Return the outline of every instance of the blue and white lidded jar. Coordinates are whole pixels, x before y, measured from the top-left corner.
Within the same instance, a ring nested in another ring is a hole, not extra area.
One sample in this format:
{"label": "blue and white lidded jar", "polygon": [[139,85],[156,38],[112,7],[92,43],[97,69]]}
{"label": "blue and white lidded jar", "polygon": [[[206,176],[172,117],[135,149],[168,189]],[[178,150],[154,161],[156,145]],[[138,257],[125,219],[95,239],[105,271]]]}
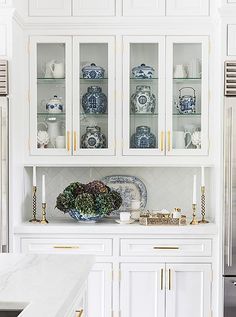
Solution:
{"label": "blue and white lidded jar", "polygon": [[146,113],[154,113],[156,105],[156,99],[155,95],[151,92],[151,88],[150,86],[140,85],[136,87],[136,90],[134,94],[132,94],[131,99],[131,109],[132,113],[141,113],[139,114]]}
{"label": "blue and white lidded jar", "polygon": [[82,98],[82,106],[85,113],[99,114],[106,113],[107,109],[107,99],[106,95],[102,92],[102,88],[98,86],[92,86],[87,88],[87,93],[84,94]]}
{"label": "blue and white lidded jar", "polygon": [[83,78],[88,79],[103,79],[104,77],[105,70],[100,66],[96,66],[96,64],[94,63],[89,64],[91,65],[87,65],[82,68],[82,70]]}
{"label": "blue and white lidded jar", "polygon": [[46,105],[46,110],[51,113],[58,113],[63,112],[63,105],[61,100],[63,99],[61,97],[57,97],[57,95],[53,95],[55,96],[47,102]]}
{"label": "blue and white lidded jar", "polygon": [[143,64],[139,65],[141,66],[137,66],[133,68],[132,69],[132,73],[134,77],[134,78],[141,79],[152,79],[154,71],[155,71],[153,67]]}
{"label": "blue and white lidded jar", "polygon": [[146,126],[138,126],[136,129],[136,133],[132,135],[131,140],[131,148],[156,148],[156,138],[155,136],[151,131],[150,127]]}
{"label": "blue and white lidded jar", "polygon": [[81,147],[84,148],[91,149],[102,148],[106,148],[106,139],[105,135],[101,132],[101,128],[97,126],[90,126],[86,128],[86,132],[81,138]]}

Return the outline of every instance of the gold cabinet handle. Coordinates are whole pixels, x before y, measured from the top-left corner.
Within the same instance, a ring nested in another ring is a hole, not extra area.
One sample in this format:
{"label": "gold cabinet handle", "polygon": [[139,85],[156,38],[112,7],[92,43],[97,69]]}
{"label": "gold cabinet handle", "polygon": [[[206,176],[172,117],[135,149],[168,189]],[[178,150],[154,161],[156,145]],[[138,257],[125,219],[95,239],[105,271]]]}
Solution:
{"label": "gold cabinet handle", "polygon": [[76,317],[81,317],[83,313],[83,309],[76,311]]}
{"label": "gold cabinet handle", "polygon": [[67,150],[69,153],[70,149],[70,131],[67,131]]}
{"label": "gold cabinet handle", "polygon": [[170,151],[171,145],[171,134],[170,130],[168,130],[167,135],[167,141],[168,147],[168,151]]}
{"label": "gold cabinet handle", "polygon": [[74,147],[74,151],[77,151],[77,133],[78,132],[74,131],[74,143],[73,141]]}
{"label": "gold cabinet handle", "polygon": [[176,246],[154,246],[153,249],[162,250],[177,250],[180,248]]}
{"label": "gold cabinet handle", "polygon": [[52,247],[55,249],[78,249],[81,247],[77,246],[71,246],[67,245],[69,246],[63,245],[59,246],[58,244],[58,246],[56,245]]}
{"label": "gold cabinet handle", "polygon": [[161,131],[161,136],[160,140],[161,138],[160,142],[161,140],[160,145],[160,149],[162,153],[164,149],[164,131]]}
{"label": "gold cabinet handle", "polygon": [[168,277],[168,282],[169,286],[168,284],[168,289],[171,290],[171,269],[169,269],[168,272],[169,276]]}
{"label": "gold cabinet handle", "polygon": [[163,275],[164,271],[162,267],[161,272],[161,278],[160,285],[160,289],[163,290]]}

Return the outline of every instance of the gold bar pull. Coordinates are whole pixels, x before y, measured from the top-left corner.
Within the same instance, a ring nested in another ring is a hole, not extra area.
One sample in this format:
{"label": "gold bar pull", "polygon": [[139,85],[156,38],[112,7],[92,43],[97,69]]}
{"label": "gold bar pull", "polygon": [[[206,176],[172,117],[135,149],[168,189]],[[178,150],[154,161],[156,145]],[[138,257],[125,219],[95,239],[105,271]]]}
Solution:
{"label": "gold bar pull", "polygon": [[64,245],[63,247],[63,245],[59,246],[60,245],[56,246],[58,245],[52,247],[55,249],[78,249],[81,247],[77,246],[68,246]]}
{"label": "gold bar pull", "polygon": [[162,267],[161,272],[161,278],[160,285],[160,289],[163,290],[163,272],[164,274],[163,270],[164,271]]}
{"label": "gold bar pull", "polygon": [[164,131],[161,131],[161,136],[160,140],[161,138],[160,142],[161,140],[160,145],[160,149],[162,153],[164,149]]}
{"label": "gold bar pull", "polygon": [[168,151],[170,151],[171,145],[171,134],[170,130],[168,130],[167,135],[168,141],[167,139],[168,147]]}
{"label": "gold bar pull", "polygon": [[74,131],[74,143],[73,141],[74,145],[74,151],[77,151],[77,133],[78,132]]}
{"label": "gold bar pull", "polygon": [[69,153],[70,149],[70,131],[67,131],[67,150]]}
{"label": "gold bar pull", "polygon": [[169,275],[168,280],[169,284],[168,282],[169,286],[168,284],[168,289],[171,290],[171,269],[169,269],[168,272]]}
{"label": "gold bar pull", "polygon": [[83,309],[76,311],[76,317],[81,317],[83,313]]}
{"label": "gold bar pull", "polygon": [[153,248],[153,249],[162,250],[177,250],[180,248],[176,246],[156,246],[154,247]]}

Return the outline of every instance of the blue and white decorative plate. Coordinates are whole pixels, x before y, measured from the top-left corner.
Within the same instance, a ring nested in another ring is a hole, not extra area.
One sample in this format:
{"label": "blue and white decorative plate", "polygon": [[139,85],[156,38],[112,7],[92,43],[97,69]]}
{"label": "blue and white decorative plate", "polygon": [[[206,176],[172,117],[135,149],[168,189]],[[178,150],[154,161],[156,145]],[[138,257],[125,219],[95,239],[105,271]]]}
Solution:
{"label": "blue and white decorative plate", "polygon": [[116,211],[112,212],[113,217],[114,216],[118,216],[120,212],[129,209],[131,206],[131,200],[140,200],[141,204],[141,209],[144,209],[147,203],[147,192],[145,184],[138,178],[134,176],[113,175],[111,176],[107,176],[102,179],[102,180],[106,185],[120,193],[120,194],[122,198],[123,202],[120,208]]}

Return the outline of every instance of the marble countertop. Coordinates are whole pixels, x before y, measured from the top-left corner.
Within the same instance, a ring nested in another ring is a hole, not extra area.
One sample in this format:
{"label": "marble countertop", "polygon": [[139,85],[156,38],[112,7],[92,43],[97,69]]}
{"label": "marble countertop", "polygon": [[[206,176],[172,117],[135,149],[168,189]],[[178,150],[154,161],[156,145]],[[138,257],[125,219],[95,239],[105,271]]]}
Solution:
{"label": "marble countertop", "polygon": [[80,296],[85,282],[92,267],[95,262],[95,256],[75,255],[35,255],[13,254],[0,254],[0,309],[8,308],[21,309],[25,308],[19,317],[65,317],[69,309],[72,308],[73,301]]}

